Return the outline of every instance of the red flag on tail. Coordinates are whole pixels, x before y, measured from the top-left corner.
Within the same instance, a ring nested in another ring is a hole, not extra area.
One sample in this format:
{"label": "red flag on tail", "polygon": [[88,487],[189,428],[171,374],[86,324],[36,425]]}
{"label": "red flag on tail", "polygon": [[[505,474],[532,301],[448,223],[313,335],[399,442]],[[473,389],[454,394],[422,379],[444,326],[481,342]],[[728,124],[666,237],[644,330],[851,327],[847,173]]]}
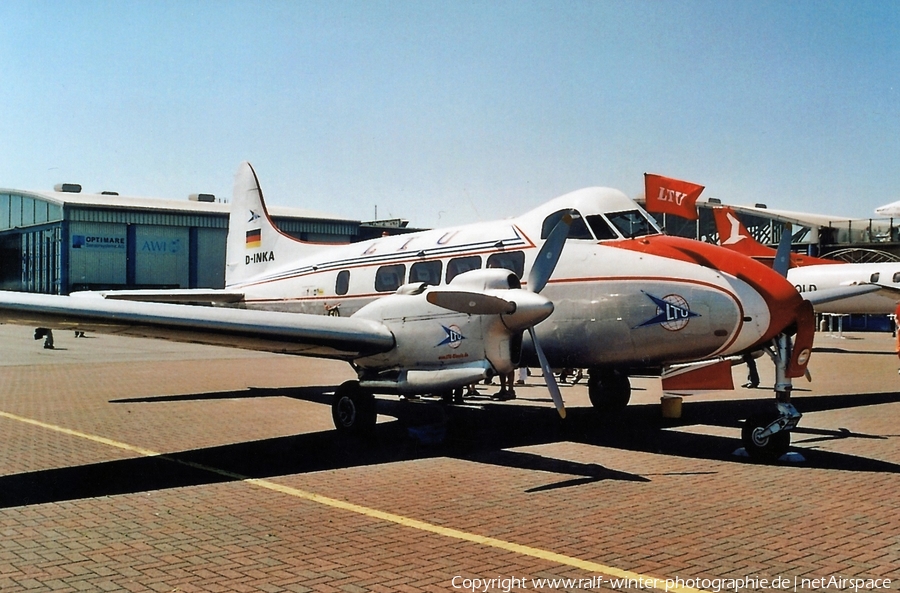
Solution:
{"label": "red flag on tail", "polygon": [[645,173],[645,189],[646,211],[673,214],[693,221],[699,217],[695,204],[704,187],[690,182],[673,179],[653,174]]}

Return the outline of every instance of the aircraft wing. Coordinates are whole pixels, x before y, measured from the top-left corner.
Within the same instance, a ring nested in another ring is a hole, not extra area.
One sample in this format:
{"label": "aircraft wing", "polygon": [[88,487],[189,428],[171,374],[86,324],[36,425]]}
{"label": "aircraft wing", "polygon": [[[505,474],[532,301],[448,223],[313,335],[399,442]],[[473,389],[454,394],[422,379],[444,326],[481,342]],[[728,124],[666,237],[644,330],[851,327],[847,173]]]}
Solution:
{"label": "aircraft wing", "polygon": [[811,302],[814,306],[845,299],[882,290],[890,287],[886,287],[875,284],[857,284],[802,293],[804,299]]}
{"label": "aircraft wing", "polygon": [[380,323],[368,320],[293,313],[161,303],[136,302],[86,297],[49,295],[0,291],[0,322],[49,328],[167,339],[173,341],[208,344],[288,354],[315,356],[348,360],[361,356],[387,351],[394,347],[394,338],[390,331]]}

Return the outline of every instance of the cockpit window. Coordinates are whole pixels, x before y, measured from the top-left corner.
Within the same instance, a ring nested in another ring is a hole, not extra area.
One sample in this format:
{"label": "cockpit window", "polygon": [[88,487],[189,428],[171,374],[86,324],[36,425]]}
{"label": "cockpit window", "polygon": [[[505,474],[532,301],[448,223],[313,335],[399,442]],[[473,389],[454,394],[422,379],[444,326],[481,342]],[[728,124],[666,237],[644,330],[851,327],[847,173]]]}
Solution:
{"label": "cockpit window", "polygon": [[617,239],[618,236],[607,221],[600,215],[587,215],[587,221],[595,236],[600,241],[613,239]]}
{"label": "cockpit window", "polygon": [[567,238],[571,239],[593,239],[591,232],[588,228],[584,218],[576,210],[561,210],[547,217],[542,224],[541,239],[546,239],[555,226],[566,212],[571,213],[573,217]]}
{"label": "cockpit window", "polygon": [[656,234],[656,230],[652,224],[637,210],[612,213],[608,213],[607,216],[612,223],[621,234],[626,238],[632,238],[652,234]]}

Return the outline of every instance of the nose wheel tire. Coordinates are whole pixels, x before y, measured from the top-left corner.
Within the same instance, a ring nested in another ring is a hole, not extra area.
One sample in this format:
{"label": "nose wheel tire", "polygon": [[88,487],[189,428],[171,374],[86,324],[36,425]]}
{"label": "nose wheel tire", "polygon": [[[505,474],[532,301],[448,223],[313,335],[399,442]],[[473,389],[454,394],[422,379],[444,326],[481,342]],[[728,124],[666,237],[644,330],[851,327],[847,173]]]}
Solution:
{"label": "nose wheel tire", "polygon": [[351,434],[364,434],[372,431],[376,423],[377,413],[375,407],[375,400],[374,395],[360,388],[358,381],[347,381],[337,388],[332,406],[332,416],[335,427],[340,432]]}
{"label": "nose wheel tire", "polygon": [[750,417],[746,420],[742,429],[742,441],[745,449],[751,458],[762,461],[773,461],[778,459],[788,451],[791,440],[790,431],[782,430],[768,436],[760,436],[764,431],[778,416],[777,414],[759,414]]}

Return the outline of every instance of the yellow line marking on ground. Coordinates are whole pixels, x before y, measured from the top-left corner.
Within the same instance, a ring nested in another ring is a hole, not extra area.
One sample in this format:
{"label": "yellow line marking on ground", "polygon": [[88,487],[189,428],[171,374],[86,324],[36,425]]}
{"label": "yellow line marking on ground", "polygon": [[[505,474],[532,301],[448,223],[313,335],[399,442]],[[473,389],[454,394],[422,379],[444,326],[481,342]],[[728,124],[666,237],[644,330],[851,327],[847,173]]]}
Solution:
{"label": "yellow line marking on ground", "polygon": [[[147,457],[155,457],[250,484],[268,490],[403,526],[451,538],[491,547],[619,579],[633,580],[643,583],[645,588],[663,589],[667,579],[653,577],[533,547],[437,525],[396,514],[340,500],[295,488],[264,479],[253,478],[208,465],[192,462],[144,448],[1,411],[2,417],[131,452]],[[680,586],[669,586],[666,591],[681,593],[701,593],[702,590]]]}

